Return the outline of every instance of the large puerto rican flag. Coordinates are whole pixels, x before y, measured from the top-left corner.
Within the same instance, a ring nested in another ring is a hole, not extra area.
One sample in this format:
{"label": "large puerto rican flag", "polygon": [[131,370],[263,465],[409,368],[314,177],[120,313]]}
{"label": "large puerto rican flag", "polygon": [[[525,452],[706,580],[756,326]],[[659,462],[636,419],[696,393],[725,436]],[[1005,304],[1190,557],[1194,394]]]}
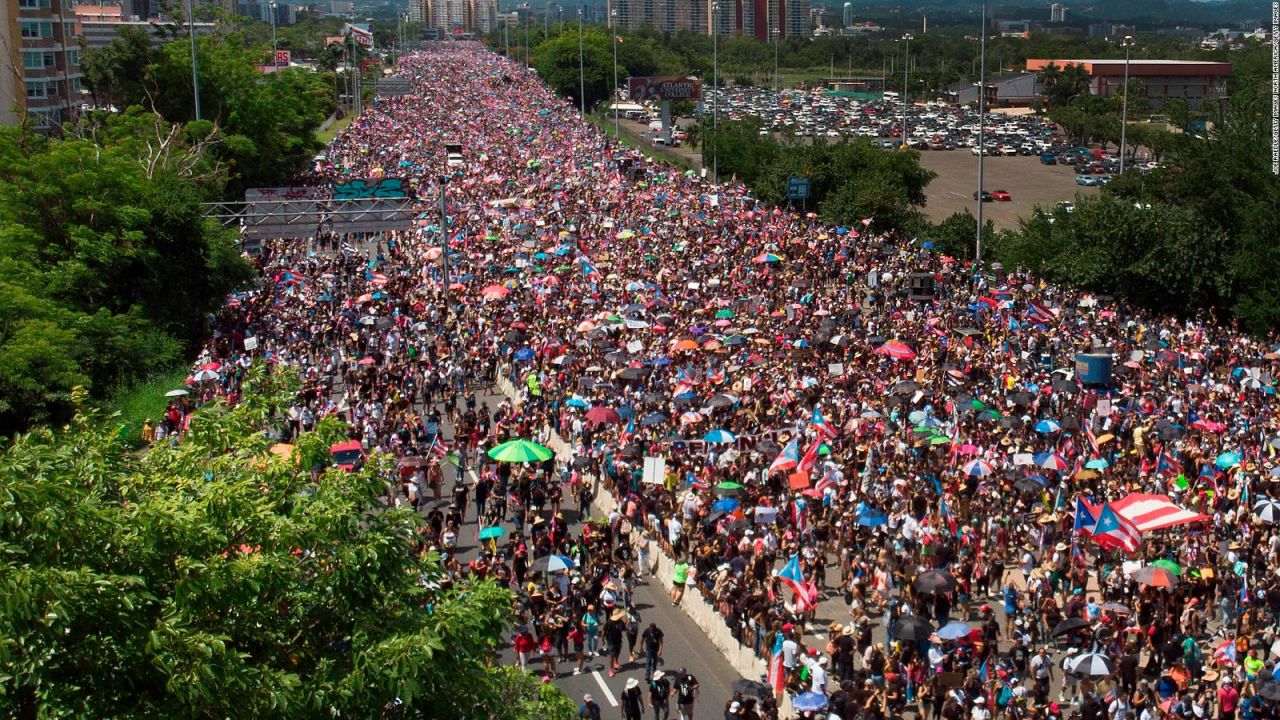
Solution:
{"label": "large puerto rican flag", "polygon": [[1139,532],[1148,532],[1177,525],[1197,522],[1209,519],[1206,515],[1196,513],[1177,506],[1167,496],[1135,493],[1124,498],[1110,503],[1110,507],[1118,514],[1130,521]]}

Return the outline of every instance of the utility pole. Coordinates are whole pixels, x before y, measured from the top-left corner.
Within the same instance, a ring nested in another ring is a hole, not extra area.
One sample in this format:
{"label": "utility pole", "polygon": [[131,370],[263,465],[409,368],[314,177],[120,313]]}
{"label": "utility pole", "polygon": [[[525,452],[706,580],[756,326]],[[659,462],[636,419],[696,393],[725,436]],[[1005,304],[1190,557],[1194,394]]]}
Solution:
{"label": "utility pole", "polygon": [[909,45],[912,35],[909,32],[902,37],[905,43],[904,74],[904,83],[902,97],[903,116],[902,125],[902,147],[906,149],[908,140],[908,113],[909,73],[910,60],[909,49]]}
{"label": "utility pole", "polygon": [[579,5],[578,12],[579,48],[580,72],[580,95],[581,115],[585,118],[586,111],[585,96],[585,79],[584,56],[583,31],[583,7]]}
{"label": "utility pole", "polygon": [[976,216],[977,221],[975,251],[975,263],[980,264],[982,257],[983,213],[984,160],[986,151],[985,144],[985,56],[987,31],[986,20],[987,0],[983,0],[981,7],[980,60],[978,94],[979,129],[978,146],[979,150],[978,157],[977,211]]}
{"label": "utility pole", "polygon": [[196,40],[194,29],[194,4],[195,0],[188,0],[189,13],[188,18],[192,65],[193,94],[194,108],[194,119],[198,121],[202,119],[201,110],[198,71]]}
{"label": "utility pole", "polygon": [[276,14],[277,3],[276,0],[271,0],[268,5],[270,15],[272,35],[272,42],[273,54],[271,63],[274,70],[278,70],[278,50],[277,37]]}
{"label": "utility pole", "polygon": [[618,71],[617,48],[618,43],[617,28],[617,9],[610,9],[610,16],[611,20],[610,27],[611,42],[613,49],[613,83],[614,87],[612,95],[614,108],[615,132],[615,138],[620,142],[619,114],[618,105]]}
{"label": "utility pole", "polygon": [[[718,107],[719,103],[718,88],[718,45],[719,15],[721,7],[720,2],[713,2],[712,8],[713,16],[713,24],[712,28],[713,38],[713,131],[712,135],[713,141],[713,184],[718,184]],[[706,142],[703,138],[704,148]]]}
{"label": "utility pole", "polygon": [[1125,49],[1125,66],[1122,105],[1122,117],[1119,166],[1119,174],[1123,174],[1125,167],[1126,135],[1127,123],[1127,112],[1131,50],[1135,43],[1133,36],[1127,34],[1122,41],[1122,45]]}

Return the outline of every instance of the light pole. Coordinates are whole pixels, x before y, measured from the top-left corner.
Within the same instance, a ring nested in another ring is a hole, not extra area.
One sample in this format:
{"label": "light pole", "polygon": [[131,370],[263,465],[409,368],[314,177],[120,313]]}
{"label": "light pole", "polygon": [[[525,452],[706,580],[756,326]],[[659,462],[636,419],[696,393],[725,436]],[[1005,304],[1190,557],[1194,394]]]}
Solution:
{"label": "light pole", "polygon": [[613,47],[613,80],[614,84],[613,95],[614,116],[615,124],[615,137],[620,143],[620,138],[618,100],[618,85],[617,34],[617,9],[610,9],[610,16],[611,20],[610,25],[611,43]]}
{"label": "light pole", "polygon": [[272,65],[273,69],[278,69],[278,48],[277,39],[276,16],[276,10],[277,4],[275,0],[271,0],[268,5],[270,15],[272,34],[272,44],[273,50]]}
{"label": "light pole", "polygon": [[[779,89],[779,47],[781,35],[781,26],[778,27],[770,27],[770,32],[772,33],[775,52],[774,63],[773,83],[775,94]],[[770,14],[769,21],[769,25],[772,26],[775,19]]]}
{"label": "light pole", "polygon": [[550,0],[546,0],[544,14],[544,31],[543,40],[545,41],[549,36],[548,31],[550,8]]}
{"label": "light pole", "polygon": [[908,110],[907,106],[909,87],[909,43],[913,36],[909,32],[902,37],[905,43],[904,74],[904,82],[902,98],[903,115],[902,126],[902,148],[908,147]]}
{"label": "light pole", "polygon": [[509,15],[508,20],[504,20],[503,26],[504,28],[504,53],[508,58],[510,57],[509,38]]}
{"label": "light pole", "polygon": [[[713,21],[712,29],[713,39],[713,130],[712,134],[713,142],[713,184],[718,184],[718,106],[719,102],[718,91],[718,45],[719,15],[721,7],[719,2],[712,3]],[[705,138],[703,142],[705,148]]]}
{"label": "light pole", "polygon": [[1123,174],[1125,166],[1128,93],[1129,89],[1129,76],[1131,49],[1135,43],[1133,36],[1125,35],[1121,45],[1125,48],[1125,65],[1122,104],[1122,117],[1119,168],[1119,174]]}
{"label": "light pole", "polygon": [[584,58],[583,29],[583,7],[579,6],[578,11],[579,49],[580,71],[580,97],[581,113],[584,118],[586,113],[585,98],[585,81]]}
{"label": "light pole", "polygon": [[194,110],[194,119],[198,121],[202,119],[201,112],[197,57],[196,38],[194,30],[194,0],[189,0],[188,9],[189,33],[191,48],[192,70]]}
{"label": "light pole", "polygon": [[976,218],[977,222],[975,248],[975,262],[980,264],[982,256],[983,212],[982,193],[984,182],[985,135],[985,55],[987,30],[986,25],[986,16],[987,2],[983,0],[981,14],[980,59],[978,94],[979,129],[978,146],[978,166],[977,209]]}

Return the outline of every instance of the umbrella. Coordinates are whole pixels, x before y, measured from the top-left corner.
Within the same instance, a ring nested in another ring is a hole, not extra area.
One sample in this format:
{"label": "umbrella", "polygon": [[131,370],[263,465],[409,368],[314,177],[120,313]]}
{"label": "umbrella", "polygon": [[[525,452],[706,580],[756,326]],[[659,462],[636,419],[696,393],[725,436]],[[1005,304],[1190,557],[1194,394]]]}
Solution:
{"label": "umbrella", "polygon": [[741,505],[737,499],[730,497],[723,497],[716,501],[711,507],[712,511],[723,512],[731,512],[737,509]]}
{"label": "umbrella", "polygon": [[1044,469],[1053,470],[1061,472],[1067,470],[1070,466],[1067,460],[1062,456],[1056,453],[1047,452],[1037,454],[1034,459],[1036,466]]}
{"label": "umbrella", "polygon": [[1158,559],[1149,564],[1152,566],[1163,568],[1176,575],[1181,575],[1183,571],[1183,568],[1175,562],[1165,559]]}
{"label": "umbrella", "polygon": [[502,299],[511,293],[510,288],[500,285],[491,285],[482,289],[481,294],[485,300],[491,300]]}
{"label": "umbrella", "polygon": [[1241,460],[1240,454],[1236,452],[1224,452],[1215,458],[1215,465],[1221,469],[1226,469],[1234,467],[1240,464]]}
{"label": "umbrella", "polygon": [[521,348],[514,353],[514,358],[518,361],[524,362],[533,358],[535,354],[531,348],[525,347],[526,348]]}
{"label": "umbrella", "polygon": [[1258,686],[1258,693],[1265,699],[1269,701],[1275,701],[1280,700],[1280,682],[1272,678],[1266,678],[1261,681]]}
{"label": "umbrella", "polygon": [[886,355],[896,360],[901,360],[906,361],[914,359],[916,355],[915,351],[907,345],[898,341],[888,341],[876,348],[873,352],[877,354]]}
{"label": "umbrella", "polygon": [[793,699],[791,704],[793,709],[799,712],[818,712],[824,710],[828,705],[828,700],[824,694],[816,692],[805,692],[798,695]]}
{"label": "umbrella", "polygon": [[1098,652],[1091,652],[1078,655],[1070,667],[1070,673],[1078,677],[1103,677],[1112,676],[1114,669],[1113,664],[1110,658]]}
{"label": "umbrella", "polygon": [[1269,524],[1275,524],[1280,523],[1280,502],[1272,499],[1266,499],[1255,504],[1253,510],[1254,516],[1263,522]]}
{"label": "umbrella", "polygon": [[567,557],[553,554],[542,557],[536,560],[532,563],[531,568],[534,572],[547,572],[552,573],[565,571],[575,566],[573,561]]}
{"label": "umbrella", "polygon": [[482,541],[494,539],[501,537],[507,533],[505,529],[499,526],[490,526],[480,530],[478,537]]}
{"label": "umbrella", "polygon": [[917,576],[914,582],[914,586],[917,592],[932,594],[953,592],[957,588],[957,583],[953,575],[946,570],[932,569],[924,572]]}
{"label": "umbrella", "polygon": [[621,418],[618,412],[614,409],[602,406],[597,406],[586,412],[586,419],[590,422],[596,424],[607,424],[620,422]]}
{"label": "umbrella", "polygon": [[710,431],[703,436],[703,441],[715,444],[726,444],[735,442],[738,437],[728,430],[718,429]]}
{"label": "umbrella", "polygon": [[1061,426],[1057,421],[1047,418],[1037,421],[1033,428],[1036,432],[1043,433],[1055,433],[1061,431]]}
{"label": "umbrella", "polygon": [[670,419],[665,415],[659,412],[654,412],[645,416],[639,423],[643,426],[650,426],[660,424]]}
{"label": "umbrella", "polygon": [[1070,617],[1060,622],[1052,628],[1051,635],[1054,637],[1059,637],[1073,633],[1082,628],[1089,627],[1090,623],[1082,618],[1078,617]]}
{"label": "umbrella", "polygon": [[952,640],[958,640],[968,636],[972,632],[972,628],[965,623],[957,621],[952,621],[938,630],[937,634],[940,639],[949,641]]}
{"label": "umbrella", "polygon": [[207,369],[202,369],[192,376],[193,381],[198,382],[203,382],[215,380],[219,377],[218,373]]}
{"label": "umbrella", "polygon": [[739,483],[731,481],[725,481],[714,486],[714,490],[719,494],[724,495],[730,495],[739,492],[743,489],[743,485]]}
{"label": "umbrella", "polygon": [[739,679],[734,681],[731,687],[732,691],[736,693],[741,693],[746,696],[753,696],[761,698],[767,698],[772,697],[772,692],[770,688],[763,683],[746,679]]}
{"label": "umbrella", "polygon": [[1098,470],[1106,469],[1109,465],[1108,460],[1098,457],[1089,460],[1085,463],[1085,467],[1089,469]]}
{"label": "umbrella", "polygon": [[165,397],[179,397],[188,395],[188,391],[181,389],[175,389],[165,393]]}
{"label": "umbrella", "polygon": [[962,468],[962,472],[971,477],[986,477],[992,475],[994,471],[991,465],[985,461],[980,459],[974,459],[965,464]]}
{"label": "umbrella", "polygon": [[1153,587],[1172,588],[1179,583],[1178,576],[1161,566],[1149,565],[1138,569],[1132,576],[1136,581],[1143,585]]}
{"label": "umbrella", "polygon": [[913,641],[920,641],[927,640],[934,632],[934,627],[924,618],[917,616],[907,616],[897,621],[893,627],[893,634],[895,638]]}
{"label": "umbrella", "polygon": [[590,407],[585,399],[576,396],[572,396],[565,401],[566,406],[577,408],[584,409]]}
{"label": "umbrella", "polygon": [[489,450],[488,454],[491,458],[500,462],[520,463],[539,462],[549,460],[554,454],[549,448],[527,440],[518,439],[503,443]]}

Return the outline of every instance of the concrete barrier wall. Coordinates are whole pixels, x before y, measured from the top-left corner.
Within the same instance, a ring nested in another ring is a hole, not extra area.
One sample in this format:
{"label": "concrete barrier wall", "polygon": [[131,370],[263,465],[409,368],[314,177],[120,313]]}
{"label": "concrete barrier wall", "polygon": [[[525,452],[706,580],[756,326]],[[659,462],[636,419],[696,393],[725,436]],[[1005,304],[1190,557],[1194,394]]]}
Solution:
{"label": "concrete barrier wall", "polygon": [[[765,661],[754,654],[751,647],[741,644],[731,634],[727,622],[705,598],[698,587],[688,586],[680,606],[681,610],[704,631],[708,638],[733,669],[744,678],[758,680],[765,675],[767,668]],[[656,562],[655,577],[665,590],[670,594],[675,563],[654,542],[651,556]],[[572,459],[572,447],[562,439],[554,429],[548,427],[543,430],[547,447],[554,451],[559,460],[568,461]],[[507,377],[507,369],[503,368],[496,383],[497,389],[515,404],[523,402],[523,393]],[[609,492],[596,492],[592,505],[593,512],[606,517],[617,509],[617,500]],[[638,542],[638,534],[633,532],[632,540]]]}

